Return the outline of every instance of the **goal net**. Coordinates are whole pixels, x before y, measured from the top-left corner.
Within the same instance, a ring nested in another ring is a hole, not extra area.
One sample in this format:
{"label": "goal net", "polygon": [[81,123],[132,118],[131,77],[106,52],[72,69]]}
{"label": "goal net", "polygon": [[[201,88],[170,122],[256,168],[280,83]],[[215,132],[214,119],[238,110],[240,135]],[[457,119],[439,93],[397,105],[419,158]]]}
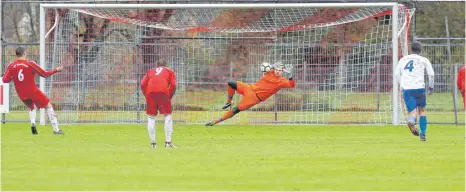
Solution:
{"label": "goal net", "polygon": [[[282,90],[267,100],[225,122],[231,124],[283,123],[287,124],[370,123],[396,123],[404,119],[397,86],[393,87],[393,67],[401,56],[407,53],[407,34],[412,11],[401,5],[391,3],[379,4],[368,4],[330,3],[326,4],[133,4],[64,5],[56,4],[41,5],[41,65],[49,70],[63,64],[66,69],[62,72],[41,81],[41,87],[51,99],[61,123],[130,123],[146,121],[145,99],[140,90],[140,82],[146,71],[155,66],[156,60],[165,59],[177,74],[177,92],[172,101],[174,110],[173,117],[175,122],[192,124],[203,123],[220,117],[226,111],[221,109],[227,98],[227,80],[234,80],[254,84],[262,75],[258,68],[262,62],[293,64],[296,88]],[[232,104],[237,104],[242,95],[236,94]],[[45,121],[45,114],[41,112],[41,122]]]}

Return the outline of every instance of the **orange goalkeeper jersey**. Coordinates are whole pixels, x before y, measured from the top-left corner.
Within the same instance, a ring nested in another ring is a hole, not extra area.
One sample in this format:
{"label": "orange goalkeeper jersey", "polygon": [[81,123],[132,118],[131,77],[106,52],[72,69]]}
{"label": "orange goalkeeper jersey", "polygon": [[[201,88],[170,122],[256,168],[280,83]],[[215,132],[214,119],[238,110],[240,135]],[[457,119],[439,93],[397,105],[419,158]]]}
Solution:
{"label": "orange goalkeeper jersey", "polygon": [[293,80],[289,80],[283,77],[279,76],[275,76],[273,70],[272,70],[268,72],[260,79],[254,84],[253,83],[252,88],[253,90],[261,101],[264,101],[282,88],[291,88],[295,87],[295,83]]}

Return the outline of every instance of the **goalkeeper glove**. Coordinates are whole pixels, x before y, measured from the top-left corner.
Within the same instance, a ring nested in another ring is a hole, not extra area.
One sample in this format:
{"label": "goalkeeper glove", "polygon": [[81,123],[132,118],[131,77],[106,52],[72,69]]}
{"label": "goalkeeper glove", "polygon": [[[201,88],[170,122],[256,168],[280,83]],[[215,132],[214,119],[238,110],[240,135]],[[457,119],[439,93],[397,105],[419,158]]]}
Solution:
{"label": "goalkeeper glove", "polygon": [[273,70],[274,69],[280,70],[283,69],[283,63],[280,61],[277,62],[272,65]]}
{"label": "goalkeeper glove", "polygon": [[292,79],[292,74],[293,76],[292,72],[293,66],[290,64],[286,64],[283,70],[287,78],[290,80]]}

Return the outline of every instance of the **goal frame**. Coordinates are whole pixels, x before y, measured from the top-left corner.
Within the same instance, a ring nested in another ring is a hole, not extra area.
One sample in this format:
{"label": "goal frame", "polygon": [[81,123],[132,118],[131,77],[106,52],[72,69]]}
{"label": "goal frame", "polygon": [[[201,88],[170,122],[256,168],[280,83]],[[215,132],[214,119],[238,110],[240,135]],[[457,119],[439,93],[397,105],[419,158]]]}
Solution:
{"label": "goal frame", "polygon": [[[41,4],[39,9],[40,13],[40,67],[45,69],[45,61],[46,51],[45,47],[46,35],[46,9],[58,9],[62,8],[67,9],[91,9],[95,8],[104,9],[115,9],[119,8],[126,9],[195,9],[202,8],[219,9],[224,8],[234,9],[257,8],[358,8],[365,7],[388,8],[392,10],[391,15],[399,15],[399,4],[395,2],[389,2],[387,3],[268,3],[246,4]],[[392,27],[392,74],[395,71],[398,63],[399,54],[398,17],[391,17]],[[398,97],[399,87],[398,89],[396,78],[392,78],[392,124],[396,125],[400,124],[401,116],[401,110]],[[40,124],[45,126],[45,109],[40,109]],[[39,89],[45,93],[45,78],[40,77],[39,84]],[[407,50],[407,41],[403,41],[405,42],[403,46],[405,53]]]}

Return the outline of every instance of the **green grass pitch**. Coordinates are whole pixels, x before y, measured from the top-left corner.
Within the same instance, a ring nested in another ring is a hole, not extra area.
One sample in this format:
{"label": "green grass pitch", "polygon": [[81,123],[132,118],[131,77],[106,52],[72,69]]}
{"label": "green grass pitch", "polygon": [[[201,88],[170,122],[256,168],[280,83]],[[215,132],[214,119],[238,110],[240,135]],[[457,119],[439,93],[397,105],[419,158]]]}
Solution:
{"label": "green grass pitch", "polygon": [[158,148],[151,149],[145,124],[123,125],[66,125],[61,127],[67,135],[53,135],[50,126],[38,126],[39,135],[33,136],[27,123],[8,123],[1,126],[1,190],[8,190],[196,190],[443,190],[465,190],[465,137],[464,126],[444,125],[428,125],[428,142],[420,142],[418,137],[412,136],[406,126],[348,126],[342,125],[296,126],[237,126],[219,125],[211,128],[193,125],[175,125],[174,142],[180,148],[170,149],[163,147],[164,136],[162,124],[157,124],[157,134]]}

